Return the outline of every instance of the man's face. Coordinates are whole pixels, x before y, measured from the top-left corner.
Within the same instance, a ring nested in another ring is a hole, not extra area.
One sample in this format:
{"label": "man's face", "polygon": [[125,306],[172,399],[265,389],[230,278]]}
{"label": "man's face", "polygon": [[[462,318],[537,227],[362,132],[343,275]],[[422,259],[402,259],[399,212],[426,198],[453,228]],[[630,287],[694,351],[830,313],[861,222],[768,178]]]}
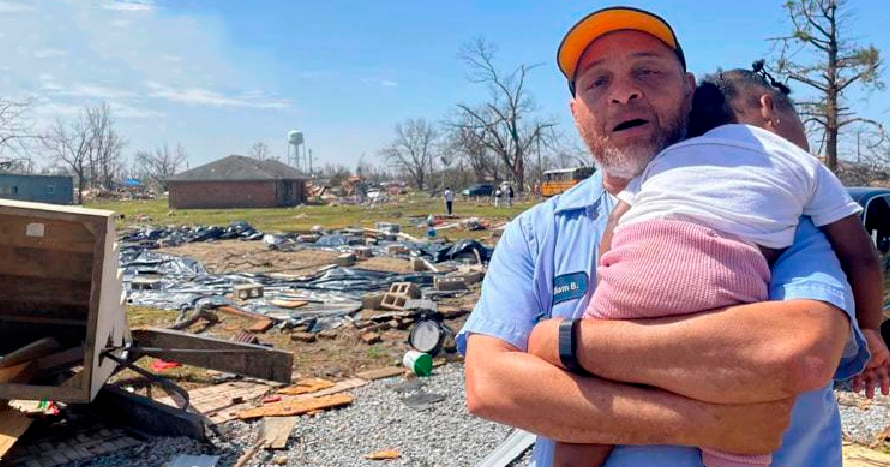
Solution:
{"label": "man's face", "polygon": [[683,138],[695,83],[692,75],[684,72],[675,53],[662,42],[651,35],[635,31],[617,31],[599,38],[590,45],[580,59],[576,79],[576,95],[571,102],[572,112],[580,134],[589,147],[595,159],[607,175],[614,178],[628,180],[639,174],[652,158],[665,147]]}

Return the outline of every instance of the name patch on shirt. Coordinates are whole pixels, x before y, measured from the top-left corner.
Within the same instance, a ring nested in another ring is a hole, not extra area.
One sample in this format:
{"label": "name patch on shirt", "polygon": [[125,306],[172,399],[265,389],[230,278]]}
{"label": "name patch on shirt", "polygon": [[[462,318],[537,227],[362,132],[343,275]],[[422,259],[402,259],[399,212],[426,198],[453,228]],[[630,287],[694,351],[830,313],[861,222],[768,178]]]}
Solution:
{"label": "name patch on shirt", "polygon": [[570,300],[578,299],[584,296],[588,288],[588,276],[586,272],[577,272],[568,274],[560,275],[554,278],[553,295],[553,305]]}

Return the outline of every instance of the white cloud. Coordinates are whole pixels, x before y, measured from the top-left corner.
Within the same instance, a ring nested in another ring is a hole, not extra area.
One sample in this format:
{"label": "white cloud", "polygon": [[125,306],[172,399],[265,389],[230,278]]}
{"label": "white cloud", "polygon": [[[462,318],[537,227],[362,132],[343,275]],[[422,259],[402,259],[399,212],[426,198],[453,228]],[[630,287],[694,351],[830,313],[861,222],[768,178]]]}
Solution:
{"label": "white cloud", "polygon": [[67,55],[67,52],[63,50],[52,48],[44,48],[35,51],[33,55],[34,57],[39,59],[43,58],[47,58],[63,56]]}
{"label": "white cloud", "polygon": [[48,103],[35,106],[33,111],[38,118],[42,117],[45,119],[53,119],[57,117],[69,117],[78,115],[83,110],[81,106],[48,102]]}
{"label": "white cloud", "polygon": [[144,108],[133,106],[119,102],[111,102],[110,105],[114,116],[127,119],[142,119],[163,118],[167,116],[166,113]]}
{"label": "white cloud", "polygon": [[367,84],[374,84],[385,87],[397,87],[398,83],[394,81],[386,79],[382,79],[369,77],[364,77],[366,78],[361,78],[360,82]]}
{"label": "white cloud", "polygon": [[117,0],[103,5],[102,7],[109,10],[133,12],[142,11],[150,11],[154,9],[154,2],[130,0]]}
{"label": "white cloud", "polygon": [[174,55],[168,54],[162,54],[160,58],[165,61],[174,62],[178,63],[182,61],[182,57]]}
{"label": "white cloud", "polygon": [[154,82],[145,83],[152,91],[151,96],[162,98],[175,102],[191,104],[206,105],[222,107],[244,107],[274,109],[288,108],[290,103],[280,100],[267,100],[264,95],[245,93],[238,97],[228,96],[215,91],[196,87],[181,89],[176,89]]}
{"label": "white cloud", "polygon": [[55,93],[56,95],[70,97],[80,97],[106,99],[116,99],[136,96],[134,92],[91,84],[84,84],[80,83],[66,89],[62,89]]}
{"label": "white cloud", "polygon": [[123,19],[116,19],[111,22],[112,26],[119,27],[126,27],[133,23],[132,22],[131,20]]}
{"label": "white cloud", "polygon": [[33,11],[35,10],[34,6],[23,3],[11,1],[0,1],[0,13],[16,13],[20,12]]}

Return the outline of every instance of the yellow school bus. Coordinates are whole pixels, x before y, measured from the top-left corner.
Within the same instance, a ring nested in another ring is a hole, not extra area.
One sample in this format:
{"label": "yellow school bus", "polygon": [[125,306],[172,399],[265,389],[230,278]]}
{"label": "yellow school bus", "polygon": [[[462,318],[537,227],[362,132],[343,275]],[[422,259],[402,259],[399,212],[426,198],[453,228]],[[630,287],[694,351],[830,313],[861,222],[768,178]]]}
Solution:
{"label": "yellow school bus", "polygon": [[595,167],[575,167],[577,168],[559,169],[544,172],[541,188],[541,194],[545,197],[550,197],[561,193],[565,191],[592,175],[595,171]]}

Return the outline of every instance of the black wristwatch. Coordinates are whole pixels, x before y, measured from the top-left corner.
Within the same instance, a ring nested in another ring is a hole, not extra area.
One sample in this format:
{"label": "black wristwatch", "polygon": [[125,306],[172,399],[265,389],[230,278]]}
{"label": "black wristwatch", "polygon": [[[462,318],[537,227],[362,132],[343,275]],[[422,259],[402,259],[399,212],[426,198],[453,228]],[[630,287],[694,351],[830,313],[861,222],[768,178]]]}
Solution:
{"label": "black wristwatch", "polygon": [[580,375],[591,375],[579,363],[577,357],[577,329],[580,324],[580,319],[576,318],[569,318],[560,322],[558,330],[558,341],[560,361],[567,371]]}

